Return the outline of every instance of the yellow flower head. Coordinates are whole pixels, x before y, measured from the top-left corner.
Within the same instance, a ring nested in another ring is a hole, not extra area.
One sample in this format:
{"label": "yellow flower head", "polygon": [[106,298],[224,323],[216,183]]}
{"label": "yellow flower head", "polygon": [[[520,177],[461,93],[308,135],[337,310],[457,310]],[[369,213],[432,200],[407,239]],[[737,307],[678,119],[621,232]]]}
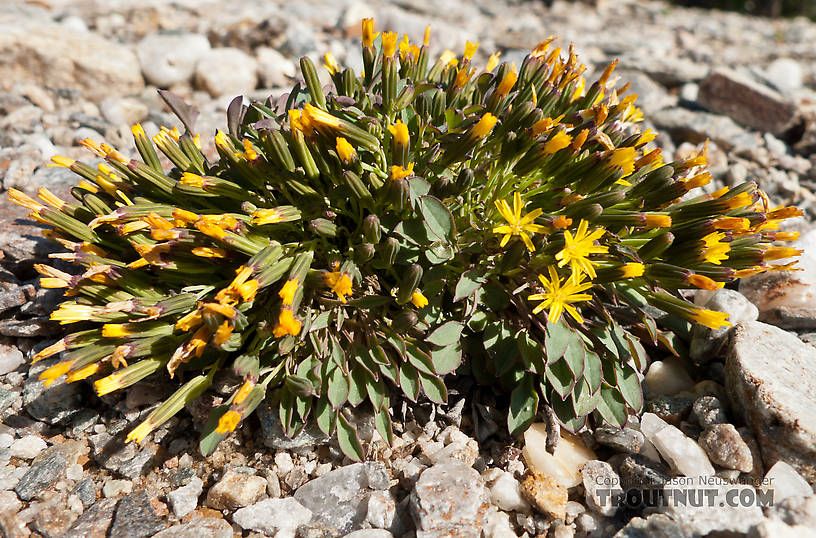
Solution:
{"label": "yellow flower head", "polygon": [[622,278],[633,278],[642,276],[644,273],[644,265],[641,263],[632,262],[634,263],[625,263],[621,268],[622,272]]}
{"label": "yellow flower head", "polygon": [[423,45],[428,46],[430,41],[431,25],[429,25],[431,24],[427,25],[424,32],[423,41]]}
{"label": "yellow flower head", "polygon": [[700,308],[695,308],[691,314],[691,318],[698,323],[715,330],[725,327],[730,327],[731,323],[726,320],[731,314]]}
{"label": "yellow flower head", "polygon": [[414,306],[418,308],[424,308],[428,303],[428,299],[419,291],[417,290],[412,293],[411,300]]}
{"label": "yellow flower head", "polygon": [[466,41],[465,49],[464,51],[463,58],[468,61],[472,59],[479,47],[479,42],[471,43],[470,41]]}
{"label": "yellow flower head", "polygon": [[325,284],[330,288],[332,292],[336,293],[341,302],[346,303],[346,296],[352,294],[352,281],[350,277],[347,273],[340,271],[334,271],[332,272],[328,272],[323,275]]}
{"label": "yellow flower head", "polygon": [[57,380],[61,376],[69,371],[73,363],[73,359],[68,361],[62,361],[47,369],[39,375],[39,380],[44,381],[45,386],[49,386]]}
{"label": "yellow flower head", "polygon": [[472,69],[468,67],[468,64],[466,64],[457,70],[457,74],[454,81],[454,88],[460,88],[464,87],[473,75],[475,74],[476,70],[475,68]]}
{"label": "yellow flower head", "polygon": [[234,431],[237,426],[240,422],[242,417],[237,411],[229,410],[219,418],[218,425],[215,432],[223,434]]}
{"label": "yellow flower head", "polygon": [[398,35],[396,32],[384,32],[382,35],[383,53],[385,57],[389,58],[393,58],[395,54],[397,45]]}
{"label": "yellow flower head", "polygon": [[233,404],[238,405],[242,403],[247,397],[255,386],[255,383],[248,379],[242,385],[236,393],[233,399]]}
{"label": "yellow flower head", "polygon": [[350,144],[346,138],[342,137],[336,137],[336,150],[338,155],[343,163],[347,165],[351,163],[356,159],[357,155],[355,148]]}
{"label": "yellow flower head", "polygon": [[691,285],[701,289],[712,291],[716,290],[719,286],[717,282],[708,277],[704,275],[696,274],[692,274],[688,276],[688,283]]}
{"label": "yellow flower head", "polygon": [[535,219],[543,213],[540,208],[534,210],[526,215],[522,216],[523,204],[519,193],[515,192],[513,196],[513,208],[511,209],[508,203],[504,200],[495,201],[496,208],[507,223],[493,228],[493,232],[504,235],[500,243],[501,248],[505,246],[512,236],[519,236],[522,240],[529,251],[534,252],[535,248],[528,234],[545,232],[545,227],[534,223]]}
{"label": "yellow flower head", "polygon": [[627,176],[634,172],[635,168],[635,158],[637,154],[636,148],[628,147],[614,149],[611,153],[608,161],[611,167],[619,169],[623,171],[623,177]]}
{"label": "yellow flower head", "polygon": [[546,142],[543,149],[543,153],[546,155],[551,155],[570,145],[572,141],[572,137],[563,131],[558,131]]}
{"label": "yellow flower head", "polygon": [[671,227],[672,223],[672,219],[669,215],[653,214],[647,214],[645,217],[645,227],[650,228],[666,228]]}
{"label": "yellow flower head", "polygon": [[324,60],[325,64],[324,65],[328,72],[333,75],[340,71],[340,67],[337,61],[331,52],[326,52],[324,55]]}
{"label": "yellow flower head", "polygon": [[541,301],[533,310],[533,314],[537,314],[544,309],[548,309],[548,322],[557,323],[563,312],[568,312],[577,322],[582,323],[583,319],[572,303],[591,300],[592,296],[583,292],[592,286],[591,282],[582,283],[580,279],[567,278],[562,286],[561,280],[554,266],[548,266],[549,279],[540,273],[538,277],[546,292],[529,295],[528,300]]}
{"label": "yellow flower head", "polygon": [[362,43],[363,47],[370,48],[373,46],[374,39],[376,39],[378,33],[374,33],[374,22],[373,18],[363,18],[362,21]]}
{"label": "yellow flower head", "polygon": [[592,280],[596,275],[593,262],[588,258],[592,254],[600,254],[608,252],[608,247],[596,245],[593,243],[605,234],[605,229],[601,227],[588,234],[588,221],[582,219],[574,236],[569,230],[564,230],[565,247],[555,255],[560,268],[570,263],[572,271],[572,277],[574,281],[578,281],[582,274],[587,274]]}
{"label": "yellow flower head", "polygon": [[485,71],[493,71],[499,64],[499,59],[501,52],[493,53],[489,58],[485,67]]}
{"label": "yellow flower head", "polygon": [[408,146],[410,142],[410,136],[409,131],[407,125],[400,120],[398,120],[393,124],[388,126],[388,130],[392,135],[397,143],[404,146]]}
{"label": "yellow flower head", "polygon": [[287,335],[295,336],[299,334],[301,329],[302,324],[300,320],[296,319],[293,312],[287,308],[283,308],[280,313],[277,324],[273,329],[273,335],[277,338]]}
{"label": "yellow flower head", "polygon": [[279,295],[282,300],[282,304],[285,306],[290,306],[294,300],[294,296],[298,288],[299,284],[299,279],[297,278],[286,280],[286,282],[282,288],[279,292]]}
{"label": "yellow flower head", "polygon": [[508,95],[518,79],[518,75],[514,69],[510,69],[505,75],[499,84],[496,91],[498,95],[503,96]]}
{"label": "yellow flower head", "polygon": [[400,166],[396,165],[392,165],[391,170],[391,179],[396,180],[404,178],[413,175],[414,171],[413,168],[415,163],[411,162],[404,168]]}
{"label": "yellow flower head", "polygon": [[483,138],[491,132],[497,122],[498,118],[490,113],[485,113],[476,124],[472,127],[470,132],[471,136],[477,139]]}
{"label": "yellow flower head", "polygon": [[730,243],[722,241],[726,234],[723,232],[712,232],[702,238],[703,245],[702,254],[704,260],[712,264],[720,265],[722,261],[728,259],[730,250]]}

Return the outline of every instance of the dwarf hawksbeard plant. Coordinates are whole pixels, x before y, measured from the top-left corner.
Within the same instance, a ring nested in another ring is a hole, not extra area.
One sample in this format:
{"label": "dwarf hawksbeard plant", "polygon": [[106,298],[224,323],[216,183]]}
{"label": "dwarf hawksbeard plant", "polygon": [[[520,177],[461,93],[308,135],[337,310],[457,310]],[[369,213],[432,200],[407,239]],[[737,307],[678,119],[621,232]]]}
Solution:
{"label": "dwarf hawksbeard plant", "polygon": [[218,160],[205,158],[194,129],[195,113],[171,93],[162,94],[183,125],[149,137],[139,124],[132,129],[140,160],[131,160],[104,143],[81,142],[103,161],[97,167],[57,156],[52,161],[82,176],[69,203],[41,188],[38,202],[16,190],[9,193],[68,250],[54,255],[82,268],[75,276],[41,264],[42,285],[67,290],[52,318],[76,330],[36,355],[35,361],[60,353],[62,359],[40,375],[48,384],[64,375],[69,383],[93,376],[98,395],[126,388],[150,376],[166,375],[178,381],[178,390],[129,433],[138,442],[209,388],[217,371],[229,369],[244,380],[203,426],[201,449],[206,455],[264,401],[277,410],[283,430],[293,437],[310,422],[336,437],[345,453],[358,460],[364,455],[354,428],[353,408],[371,409],[380,436],[391,441],[391,399],[447,401],[446,377],[466,373],[509,394],[508,428],[513,435],[524,431],[544,403],[573,432],[591,421],[621,424],[643,404],[639,380],[647,359],[643,347],[668,341],[647,306],[667,312],[674,325],[694,322],[713,328],[728,326],[727,315],[693,305],[678,290],[692,288],[714,290],[739,277],[792,266],[773,262],[799,253],[776,242],[794,239],[794,234],[777,231],[780,221],[802,213],[794,208],[772,208],[753,182],[703,195],[698,188],[710,182],[705,152],[684,161],[664,162],[650,130],[641,131],[635,96],[612,83],[613,62],[596,81],[588,81],[575,54],[543,41],[517,68],[492,56],[485,69],[472,63],[479,44],[468,43],[462,56],[447,51],[437,60],[429,58],[428,31],[421,46],[390,32],[376,35],[372,19],[362,21],[363,73],[358,75],[325,56],[333,87],[325,94],[311,60],[300,60],[304,82],[280,99],[246,104],[237,98],[228,109],[228,131],[215,133]]}

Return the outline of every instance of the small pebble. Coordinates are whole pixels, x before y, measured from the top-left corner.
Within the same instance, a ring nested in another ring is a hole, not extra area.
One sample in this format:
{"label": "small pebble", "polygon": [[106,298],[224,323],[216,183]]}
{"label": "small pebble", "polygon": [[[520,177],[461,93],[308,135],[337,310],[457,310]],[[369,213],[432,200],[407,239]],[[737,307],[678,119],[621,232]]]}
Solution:
{"label": "small pebble", "polygon": [[14,441],[10,448],[12,457],[15,457],[23,459],[32,459],[38,455],[43,450],[48,447],[47,446],[46,442],[38,436],[34,435],[27,435]]}
{"label": "small pebble", "polygon": [[133,482],[129,480],[123,480],[111,479],[104,484],[102,489],[103,495],[107,498],[130,494],[133,489]]}

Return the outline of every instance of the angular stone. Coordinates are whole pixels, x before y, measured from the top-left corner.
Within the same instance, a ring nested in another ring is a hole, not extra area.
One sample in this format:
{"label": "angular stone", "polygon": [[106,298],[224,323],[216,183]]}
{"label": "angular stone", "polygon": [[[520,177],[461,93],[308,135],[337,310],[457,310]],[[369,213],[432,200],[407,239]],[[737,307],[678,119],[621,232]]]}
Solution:
{"label": "angular stone", "polygon": [[723,408],[722,404],[719,399],[713,396],[702,396],[695,401],[692,408],[692,415],[701,427],[706,428],[712,425],[727,423],[727,417]]}
{"label": "angular stone", "polygon": [[228,48],[218,48],[207,51],[201,56],[196,66],[196,82],[198,86],[213,96],[232,95],[250,92],[255,88],[257,80],[257,63],[255,59],[239,49],[226,47]]}
{"label": "angular stone", "polygon": [[661,489],[669,480],[669,468],[663,464],[652,460],[642,455],[628,455],[623,459],[618,468],[618,471],[621,478],[622,489],[636,488],[639,489]]}
{"label": "angular stone", "polygon": [[62,474],[67,466],[68,462],[64,454],[58,451],[54,451],[47,457],[33,464],[23,476],[14,488],[21,500],[28,501],[35,497],[55,483]]}
{"label": "angular stone", "polygon": [[116,472],[126,478],[135,479],[142,475],[150,466],[158,448],[152,443],[147,444],[140,450],[136,443],[124,443],[124,437],[122,433],[114,436],[107,432],[102,432],[88,437],[93,450],[93,459],[106,469]]}
{"label": "angular stone", "polygon": [[391,493],[387,491],[373,491],[367,499],[366,522],[374,528],[379,529],[391,529],[395,524],[396,512],[397,508],[395,499]]}
{"label": "angular stone", "polygon": [[744,322],[736,327],[732,336],[726,363],[726,386],[734,410],[754,431],[766,465],[771,465],[780,460],[790,463],[810,484],[816,483],[816,401],[813,397],[816,392],[816,349],[804,343],[794,335],[776,327],[759,322]]}
{"label": "angular stone", "polygon": [[781,135],[785,133],[795,125],[798,119],[798,114],[796,106],[768,87],[759,84],[731,70],[719,69],[711,73],[700,83],[698,101],[701,105],[712,112],[728,116],[741,124],[760,131]]}
{"label": "angular stone", "polygon": [[[606,516],[610,516],[614,515],[618,507],[617,503],[613,501],[614,495],[610,493],[614,490],[622,492],[620,485],[621,481],[619,476],[607,462],[596,460],[585,463],[581,470],[584,488],[586,493],[586,503],[589,508],[602,515]],[[606,493],[599,493],[600,490]]]}
{"label": "angular stone", "polygon": [[313,523],[318,526],[329,529],[335,529],[342,534],[358,529],[366,517],[368,495],[373,490],[386,490],[390,484],[386,469],[381,463],[367,462],[353,464],[336,469],[299,487],[293,497],[314,514]]}
{"label": "angular stone", "polygon": [[642,432],[627,427],[619,428],[612,426],[600,426],[594,430],[595,440],[600,444],[615,449],[616,451],[634,454],[639,453],[643,444],[645,439]]}
{"label": "angular stone", "polygon": [[652,442],[664,459],[678,472],[689,477],[712,476],[715,472],[704,450],[693,440],[689,438],[674,426],[668,425],[650,437],[647,433],[647,439]]}
{"label": "angular stone", "polygon": [[208,517],[200,517],[188,523],[172,526],[154,535],[153,538],[233,538],[233,530],[231,525],[226,520]]}
{"label": "angular stone", "polygon": [[546,451],[547,431],[546,423],[538,423],[530,426],[524,435],[525,445],[523,451],[523,457],[528,467],[534,472],[549,475],[565,488],[576,486],[582,482],[580,467],[589,460],[597,459],[594,452],[578,437],[563,431],[553,455]]}
{"label": "angular stone", "polygon": [[699,438],[699,442],[713,463],[728,469],[734,469],[747,473],[752,471],[753,463],[750,449],[732,424],[713,424],[706,429]]}
{"label": "angular stone", "polygon": [[661,130],[670,134],[675,141],[683,141],[695,144],[703,143],[707,138],[713,141],[720,147],[727,150],[734,148],[753,148],[759,145],[759,138],[756,134],[748,132],[728,117],[699,111],[694,111],[678,107],[659,110],[650,116],[651,121]]}
{"label": "angular stone", "polygon": [[568,499],[568,493],[567,488],[558,483],[554,478],[542,473],[528,472],[521,484],[521,490],[530,503],[541,512],[555,519],[564,519],[566,516],[566,511]]}
{"label": "angular stone", "polygon": [[77,519],[66,534],[65,538],[104,538],[108,535],[108,531],[114,516],[114,512],[118,499],[101,499],[84,511],[82,515]]}
{"label": "angular stone", "polygon": [[182,33],[148,35],[137,44],[136,53],[139,59],[142,71],[147,81],[157,86],[166,88],[176,84],[188,81],[192,78],[196,65],[200,58],[210,50],[209,40],[203,35]]}
{"label": "angular stone", "polygon": [[81,391],[76,390],[76,387],[66,384],[63,379],[59,379],[46,389],[43,382],[38,379],[40,373],[57,363],[60,359],[46,359],[32,365],[29,369],[28,377],[23,386],[23,404],[29,415],[38,420],[51,424],[59,424],[70,420],[81,408]]}
{"label": "angular stone", "polygon": [[157,517],[145,492],[140,491],[123,497],[117,506],[110,532],[110,536],[126,536],[130,538],[141,538],[152,536],[167,526]]}
{"label": "angular stone", "polygon": [[782,271],[762,273],[740,281],[740,292],[756,305],[759,311],[759,320],[785,329],[804,330],[816,329],[816,285],[811,275],[806,273],[788,272]]}
{"label": "angular stone", "polygon": [[775,504],[780,502],[785,499],[795,497],[808,497],[814,494],[813,489],[807,482],[794,468],[783,461],[779,461],[770,468],[765,476],[760,489],[764,491],[774,491],[773,500]]}
{"label": "angular stone", "polygon": [[76,495],[80,500],[85,508],[87,508],[93,504],[96,500],[96,492],[92,478],[86,478],[78,483],[71,492],[72,495]]}
{"label": "angular stone", "polygon": [[615,534],[613,538],[650,538],[654,537],[671,538],[697,538],[693,531],[685,526],[678,523],[666,516],[661,514],[653,514],[645,519],[638,517],[633,518],[619,531]]}
{"label": "angular stone", "polygon": [[252,505],[237,510],[233,515],[233,521],[243,529],[261,532],[267,535],[284,538],[293,538],[298,527],[309,523],[312,518],[312,512],[292,497],[281,499],[267,499]]}
{"label": "angular stone", "polygon": [[451,460],[437,464],[423,471],[410,496],[410,504],[413,518],[417,526],[417,536],[421,530],[427,533],[422,536],[440,536],[479,537],[490,505],[488,493],[481,478],[475,470],[463,463]]}
{"label": "angular stone", "polygon": [[263,477],[249,475],[228,470],[220,480],[209,489],[205,502],[208,507],[220,510],[235,510],[255,503],[264,495],[266,487],[266,481]]}
{"label": "angular stone", "polygon": [[678,361],[668,359],[663,361],[655,361],[649,366],[644,379],[644,388],[648,394],[654,397],[659,396],[672,396],[680,392],[687,391],[693,387],[694,383],[685,369]]}
{"label": "angular stone", "polygon": [[494,480],[490,486],[490,490],[492,501],[500,510],[509,511],[514,511],[528,513],[530,510],[530,505],[523,496],[520,483],[515,479],[511,473],[501,470],[501,474]]}
{"label": "angular stone", "polygon": [[36,435],[27,435],[14,441],[10,448],[11,456],[23,459],[32,459],[38,455],[43,450],[48,446],[43,439]]}
{"label": "angular stone", "polygon": [[203,489],[203,481],[194,475],[189,482],[184,486],[177,489],[167,494],[168,501],[175,515],[180,518],[195,510],[198,504],[198,499]]}
{"label": "angular stone", "polygon": [[[713,291],[700,290],[695,296],[695,304],[705,308],[729,314],[728,320],[732,326],[743,321],[755,321],[759,316],[759,310],[754,304],[738,291],[724,288]],[[689,351],[690,358],[697,364],[705,364],[715,359],[720,353],[723,347],[727,342],[727,336],[730,332],[730,327],[724,327],[714,330],[701,325],[694,325]]]}
{"label": "angular stone", "polygon": [[17,369],[17,368],[25,363],[25,358],[20,350],[13,346],[9,346],[4,344],[0,344],[0,375],[4,375]]}

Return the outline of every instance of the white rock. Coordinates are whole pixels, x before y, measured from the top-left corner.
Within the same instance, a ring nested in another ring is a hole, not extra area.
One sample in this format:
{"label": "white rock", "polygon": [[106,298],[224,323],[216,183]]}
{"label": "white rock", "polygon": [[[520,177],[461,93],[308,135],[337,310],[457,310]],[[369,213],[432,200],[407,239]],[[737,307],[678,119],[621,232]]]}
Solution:
{"label": "white rock", "polygon": [[281,54],[278,50],[268,47],[260,47],[255,51],[258,64],[258,74],[261,86],[265,88],[273,88],[285,86],[289,86],[297,71],[294,62]]}
{"label": "white rock", "polygon": [[663,361],[656,361],[651,364],[645,376],[644,383],[644,388],[648,393],[658,395],[671,396],[683,391],[689,390],[694,386],[694,382],[682,366],[672,360],[668,359]]}
{"label": "white rock", "polygon": [[367,503],[367,510],[366,521],[373,527],[377,529],[388,529],[393,525],[396,512],[396,503],[392,495],[387,491],[374,491],[369,496]]}
{"label": "white rock", "polygon": [[741,501],[741,498],[755,500],[755,491],[751,486],[728,484],[713,478],[701,478],[676,478],[668,482],[664,487],[665,504],[660,509],[679,524],[688,527],[689,535],[700,536],[721,532],[726,535],[749,532],[750,528],[764,519],[761,507],[755,502]]}
{"label": "white rock", "polygon": [[781,91],[788,91],[797,90],[802,87],[804,74],[801,64],[796,60],[789,58],[779,58],[770,63],[766,69],[765,74],[768,80]]}
{"label": "white rock", "polygon": [[294,467],[294,463],[291,456],[288,452],[277,452],[274,457],[275,464],[278,470],[278,476],[282,478],[291,471]]}
{"label": "white rock", "polygon": [[484,538],[516,538],[516,533],[514,532],[510,523],[509,515],[504,512],[491,512],[487,517],[484,525],[482,531]]}
{"label": "white rock", "polygon": [[110,479],[103,486],[102,491],[105,497],[109,498],[121,495],[126,495],[132,492],[133,484],[131,480],[122,480]]}
{"label": "white rock", "polygon": [[653,413],[644,413],[641,419],[639,427],[641,432],[643,433],[647,440],[652,438],[661,430],[669,426],[669,424]]}
{"label": "white rock", "polygon": [[356,37],[361,35],[361,20],[364,18],[371,18],[376,16],[375,12],[369,5],[362,2],[353,2],[345,9],[339,22],[340,29],[345,33],[346,37]]}
{"label": "white rock", "polygon": [[168,493],[167,498],[175,515],[181,518],[193,511],[197,507],[199,497],[203,490],[203,481],[195,475],[188,484]]}
{"label": "white rock", "polygon": [[525,445],[523,452],[523,456],[527,466],[535,472],[549,475],[565,488],[576,486],[582,482],[580,471],[581,466],[588,461],[596,459],[595,453],[578,437],[562,431],[554,454],[549,454],[546,450],[546,424],[538,423],[533,425],[524,433]]}
{"label": "white rock", "polygon": [[226,47],[213,49],[200,58],[196,68],[196,81],[198,86],[215,97],[226,95],[236,95],[249,92],[255,89],[257,80],[257,61],[239,49]]}
{"label": "white rock", "polygon": [[34,435],[27,435],[14,441],[10,448],[12,456],[23,459],[32,459],[38,455],[43,450],[47,447],[46,442],[38,436]]}
{"label": "white rock", "polygon": [[802,525],[789,525],[782,521],[775,519],[765,519],[751,529],[751,538],[800,538],[810,536],[815,532],[813,528]]}
{"label": "white rock", "polygon": [[[619,504],[613,500],[610,492],[614,490],[622,491],[620,487],[621,482],[620,478],[611,465],[603,461],[593,460],[585,464],[581,469],[582,478],[585,491],[587,505],[593,510],[604,516],[613,516],[617,510]],[[614,496],[620,494],[616,492]]]}
{"label": "white rock", "polygon": [[310,522],[313,513],[293,498],[289,497],[281,499],[267,499],[252,505],[237,510],[233,515],[233,521],[243,529],[255,531],[279,538],[294,538],[298,526]]}
{"label": "white rock", "polygon": [[493,482],[489,489],[493,503],[501,510],[529,513],[530,509],[530,505],[522,495],[520,484],[511,473],[498,470],[502,473]]}
{"label": "white rock", "polygon": [[143,75],[148,82],[160,87],[167,87],[190,80],[194,73],[196,65],[201,57],[210,50],[210,44],[205,36],[198,34],[178,33],[174,34],[154,34],[146,37],[136,45],[136,53],[140,61]]}
{"label": "white rock", "polygon": [[662,456],[674,470],[688,477],[713,476],[715,471],[702,447],[693,440],[686,436],[676,427],[669,425],[653,435],[650,439]]}
{"label": "white rock", "polygon": [[809,496],[813,494],[813,489],[803,477],[790,465],[780,460],[776,463],[767,471],[760,489],[764,491],[773,490],[774,494],[773,499],[774,505],[785,499],[790,497],[805,496]]}
{"label": "white rock", "polygon": [[20,366],[26,362],[23,354],[20,350],[13,346],[1,345],[0,343],[0,376],[16,370]]}
{"label": "white rock", "polygon": [[77,463],[78,464],[69,465],[66,469],[66,479],[77,481],[81,479],[84,473],[84,469],[83,469],[82,465]]}
{"label": "white rock", "polygon": [[148,110],[148,106],[138,99],[128,98],[110,97],[103,100],[100,104],[100,111],[105,119],[113,125],[132,125],[143,120],[147,116]]}
{"label": "white rock", "polygon": [[14,436],[8,433],[2,433],[0,436],[0,449],[10,448],[14,441]]}
{"label": "white rock", "polygon": [[[387,530],[381,529],[361,529],[350,533],[345,535],[345,538],[393,538],[393,534]],[[277,534],[276,537],[281,535]]]}

